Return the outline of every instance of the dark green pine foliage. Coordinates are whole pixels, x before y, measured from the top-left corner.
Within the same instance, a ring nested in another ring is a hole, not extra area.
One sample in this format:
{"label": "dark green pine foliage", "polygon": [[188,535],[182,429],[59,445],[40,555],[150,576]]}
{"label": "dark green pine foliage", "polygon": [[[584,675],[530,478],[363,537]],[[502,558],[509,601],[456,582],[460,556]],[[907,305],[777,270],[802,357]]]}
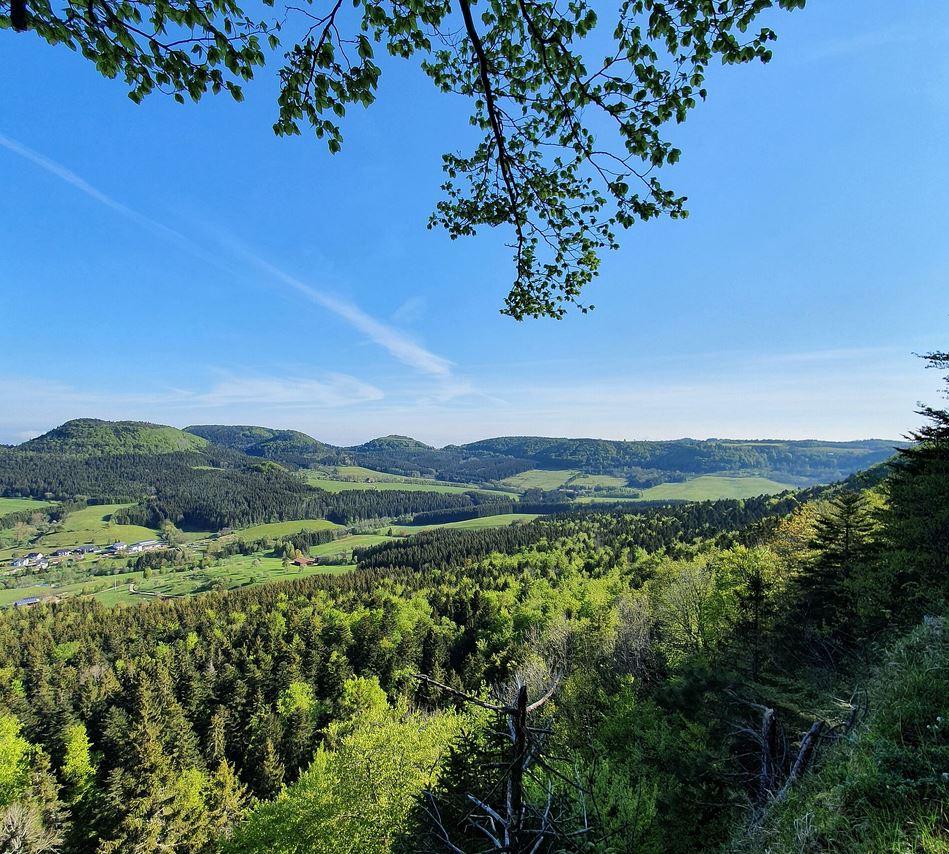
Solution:
{"label": "dark green pine foliage", "polygon": [[840,639],[853,612],[853,597],[851,586],[859,568],[865,566],[871,554],[873,522],[864,496],[858,492],[843,490],[831,500],[829,511],[817,519],[815,534],[811,546],[818,552],[798,580],[800,596],[798,614],[802,624],[815,629],[820,636]]}
{"label": "dark green pine foliage", "polygon": [[[919,412],[928,422],[910,435],[916,444],[900,451],[888,483],[888,507],[882,517],[887,571],[891,573],[892,598],[889,607],[902,622],[912,622],[935,603],[949,595],[949,410],[923,406]],[[949,352],[935,352],[924,356],[928,367],[938,370],[949,370]],[[949,374],[945,379],[949,388]]]}

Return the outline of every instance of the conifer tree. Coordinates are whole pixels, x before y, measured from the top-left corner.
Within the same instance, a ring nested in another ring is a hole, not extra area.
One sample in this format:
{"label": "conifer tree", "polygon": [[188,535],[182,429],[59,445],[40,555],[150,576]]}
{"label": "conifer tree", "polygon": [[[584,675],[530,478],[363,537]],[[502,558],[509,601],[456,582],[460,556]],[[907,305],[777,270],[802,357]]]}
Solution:
{"label": "conifer tree", "polygon": [[871,535],[873,524],[866,500],[861,493],[851,490],[842,490],[833,498],[827,511],[816,520],[814,537],[811,543],[815,556],[797,579],[801,598],[799,616],[822,635],[839,637],[846,632],[846,624],[853,611],[853,595],[850,587],[858,568],[867,562],[872,548]]}
{"label": "conifer tree", "polygon": [[[891,609],[897,617],[903,616],[911,623],[928,607],[949,595],[949,410],[923,405],[918,412],[928,420],[926,424],[910,434],[913,445],[900,450],[887,485],[888,507],[882,515],[885,555],[889,580]],[[928,368],[949,371],[949,352],[934,352],[924,356]],[[949,374],[943,394],[949,398]]]}

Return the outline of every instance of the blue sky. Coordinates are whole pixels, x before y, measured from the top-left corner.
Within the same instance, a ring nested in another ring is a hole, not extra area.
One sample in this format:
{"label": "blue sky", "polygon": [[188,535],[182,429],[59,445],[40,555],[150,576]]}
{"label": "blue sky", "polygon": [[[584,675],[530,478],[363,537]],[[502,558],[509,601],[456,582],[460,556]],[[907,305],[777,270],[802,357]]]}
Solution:
{"label": "blue sky", "polygon": [[346,116],[344,152],[333,157],[313,138],[279,139],[272,134],[275,82],[265,70],[240,105],[222,96],[184,107],[158,96],[134,106],[120,81],[108,81],[68,50],[50,48],[31,34],[0,36],[0,178],[4,216],[0,274],[0,441],[18,442],[73,417],[133,418],[169,423],[251,423],[299,429],[344,445],[395,431],[438,444],[513,433],[621,438],[728,437],[897,437],[916,424],[915,402],[937,400],[938,378],[911,354],[949,345],[949,49],[949,4],[905,0],[897,17],[885,0],[819,4],[773,21],[780,36],[771,65],[716,70],[707,102],[670,134],[685,154],[666,181],[689,197],[690,219],[635,226],[585,296],[597,309],[590,315],[519,323],[498,314],[512,275],[501,232],[455,242],[424,225],[439,195],[440,155],[470,139],[464,103],[439,94],[411,63],[386,63],[377,104]]}

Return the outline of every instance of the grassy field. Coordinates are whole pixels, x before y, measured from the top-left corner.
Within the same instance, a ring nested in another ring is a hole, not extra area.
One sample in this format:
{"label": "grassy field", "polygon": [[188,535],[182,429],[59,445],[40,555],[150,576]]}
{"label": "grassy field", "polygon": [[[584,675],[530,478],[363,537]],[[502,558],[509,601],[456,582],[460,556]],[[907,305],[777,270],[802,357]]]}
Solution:
{"label": "grassy field", "polygon": [[394,490],[448,493],[458,494],[474,490],[498,494],[508,494],[498,490],[484,489],[473,484],[451,483],[424,478],[401,477],[358,466],[339,466],[325,471],[305,471],[304,475],[309,485],[331,492],[359,489]]}
{"label": "grassy field", "polygon": [[665,483],[643,490],[641,496],[641,500],[689,500],[696,501],[723,498],[746,498],[766,494],[774,494],[794,487],[788,484],[761,477],[707,476],[700,476],[682,483]]}
{"label": "grassy field", "polygon": [[598,475],[581,473],[570,479],[567,485],[571,487],[584,488],[621,488],[626,487],[627,483],[626,479],[621,477],[609,475]]}
{"label": "grassy field", "polygon": [[513,513],[489,516],[473,519],[435,525],[421,525],[417,526],[407,525],[398,525],[388,526],[380,529],[381,532],[391,531],[404,534],[410,534],[435,528],[484,529],[531,521],[541,514]]}
{"label": "grassy field", "polygon": [[96,576],[79,581],[60,585],[25,584],[21,587],[0,590],[0,607],[5,607],[22,598],[56,595],[62,598],[84,596],[95,598],[106,604],[139,604],[162,597],[190,596],[212,589],[230,589],[251,584],[260,584],[315,575],[338,574],[350,571],[353,565],[295,567],[283,567],[281,559],[259,555],[236,555],[222,560],[212,567],[178,572],[169,571],[144,578],[141,571],[120,572],[113,575]]}
{"label": "grassy field", "polygon": [[563,485],[580,473],[575,470],[543,470],[536,469],[523,472],[504,479],[500,483],[522,491],[527,489],[536,488],[544,490],[553,490]]}
{"label": "grassy field", "polygon": [[10,498],[0,497],[0,516],[4,516],[13,513],[22,511],[39,510],[53,505],[53,502],[44,501],[28,498]]}
{"label": "grassy field", "polygon": [[354,548],[362,548],[388,541],[393,538],[380,534],[357,534],[340,538],[332,542],[312,546],[309,550],[309,554],[314,557],[337,556],[348,556]]}
{"label": "grassy field", "polygon": [[112,514],[117,510],[131,505],[125,504],[90,506],[69,514],[57,529],[41,536],[38,540],[15,548],[12,538],[12,530],[7,529],[0,533],[0,560],[9,559],[14,552],[35,551],[48,552],[61,548],[86,544],[107,545],[116,541],[133,542],[158,537],[158,532],[152,529],[133,525],[119,525],[111,521]]}
{"label": "grassy field", "polygon": [[311,520],[295,520],[264,524],[238,530],[231,537],[246,541],[250,541],[263,538],[275,538],[298,533],[302,531],[308,531],[342,529],[342,526],[324,519]]}
{"label": "grassy field", "polygon": [[93,505],[69,514],[59,530],[43,536],[33,548],[46,549],[85,544],[105,545],[116,541],[133,542],[158,537],[158,532],[152,529],[133,525],[119,525],[111,521],[111,516],[116,511],[131,505],[126,504]]}
{"label": "grassy field", "polygon": [[337,492],[355,490],[392,490],[430,492],[458,494],[478,489],[472,486],[458,486],[425,481],[394,481],[360,482],[336,480],[317,477],[308,477],[307,481],[310,485],[329,492]]}

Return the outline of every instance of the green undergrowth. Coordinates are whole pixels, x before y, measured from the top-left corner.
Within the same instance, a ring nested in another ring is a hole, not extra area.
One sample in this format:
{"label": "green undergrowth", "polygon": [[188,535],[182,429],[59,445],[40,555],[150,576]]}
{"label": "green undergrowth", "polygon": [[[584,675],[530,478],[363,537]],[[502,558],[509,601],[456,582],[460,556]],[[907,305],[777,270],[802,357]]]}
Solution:
{"label": "green undergrowth", "polygon": [[745,829],[732,847],[733,854],[777,854],[787,852],[844,852],[848,854],[883,854],[887,852],[937,854],[949,853],[949,621],[944,617],[931,617],[893,646],[868,685],[868,713],[849,735],[828,749],[816,770],[790,789],[785,798],[775,801],[758,821]]}

